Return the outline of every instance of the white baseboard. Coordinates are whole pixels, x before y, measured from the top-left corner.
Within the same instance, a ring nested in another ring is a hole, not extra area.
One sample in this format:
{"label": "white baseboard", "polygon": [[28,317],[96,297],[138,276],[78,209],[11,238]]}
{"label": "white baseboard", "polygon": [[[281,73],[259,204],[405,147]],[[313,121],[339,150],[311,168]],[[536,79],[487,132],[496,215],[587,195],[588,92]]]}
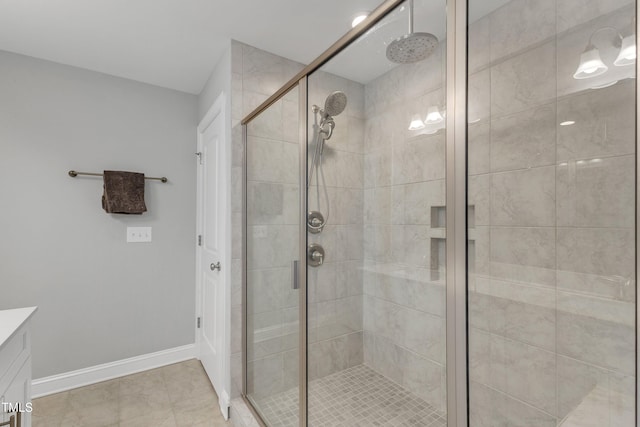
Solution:
{"label": "white baseboard", "polygon": [[33,380],[32,385],[32,397],[35,398],[120,377],[147,370],[187,360],[197,357],[195,343],[130,358],[107,363],[91,367]]}

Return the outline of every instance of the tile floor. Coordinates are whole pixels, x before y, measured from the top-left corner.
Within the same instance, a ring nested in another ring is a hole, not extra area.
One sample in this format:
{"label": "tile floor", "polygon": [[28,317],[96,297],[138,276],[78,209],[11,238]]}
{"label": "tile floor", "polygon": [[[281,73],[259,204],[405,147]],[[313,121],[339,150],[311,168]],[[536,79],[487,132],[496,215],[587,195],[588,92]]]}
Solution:
{"label": "tile floor", "polygon": [[[309,387],[309,426],[314,427],[347,427],[396,426],[446,427],[446,415],[433,407],[420,398],[364,365],[359,365],[310,382]],[[273,427],[296,427],[298,420],[298,389],[294,388],[285,392],[259,400],[259,407],[268,424]]]}
{"label": "tile floor", "polygon": [[72,390],[40,398],[33,400],[32,427],[209,427],[232,426],[231,422],[225,422],[219,410],[217,397],[199,361],[194,359],[188,361]]}

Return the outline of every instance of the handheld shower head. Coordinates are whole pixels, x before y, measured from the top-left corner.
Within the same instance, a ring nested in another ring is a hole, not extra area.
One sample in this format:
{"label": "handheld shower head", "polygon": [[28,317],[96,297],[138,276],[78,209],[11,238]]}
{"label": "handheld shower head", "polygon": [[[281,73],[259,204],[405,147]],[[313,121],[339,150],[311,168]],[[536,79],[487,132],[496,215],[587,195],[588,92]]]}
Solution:
{"label": "handheld shower head", "polygon": [[324,108],[324,112],[325,116],[336,116],[342,113],[346,107],[347,103],[347,97],[345,93],[341,91],[335,91],[326,98]]}

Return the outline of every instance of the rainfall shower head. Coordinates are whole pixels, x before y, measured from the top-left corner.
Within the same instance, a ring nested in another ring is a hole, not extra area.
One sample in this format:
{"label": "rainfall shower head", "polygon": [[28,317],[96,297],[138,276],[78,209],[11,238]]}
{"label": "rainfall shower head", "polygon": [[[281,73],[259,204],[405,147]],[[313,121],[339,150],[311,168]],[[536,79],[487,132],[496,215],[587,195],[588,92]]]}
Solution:
{"label": "rainfall shower head", "polygon": [[389,60],[395,63],[406,64],[420,61],[426,59],[434,50],[437,45],[438,41],[436,37],[429,33],[412,33],[403,36],[395,40],[389,44],[386,51],[386,55]]}
{"label": "rainfall shower head", "polygon": [[340,91],[335,91],[328,96],[325,102],[324,109],[324,114],[327,116],[336,116],[342,113],[346,107],[347,101],[347,97],[344,92]]}
{"label": "rainfall shower head", "polygon": [[406,64],[420,61],[425,59],[434,51],[438,44],[438,38],[432,34],[423,32],[413,32],[413,0],[409,1],[409,34],[404,35],[391,42],[387,47],[386,52],[386,57],[391,61],[395,63]]}

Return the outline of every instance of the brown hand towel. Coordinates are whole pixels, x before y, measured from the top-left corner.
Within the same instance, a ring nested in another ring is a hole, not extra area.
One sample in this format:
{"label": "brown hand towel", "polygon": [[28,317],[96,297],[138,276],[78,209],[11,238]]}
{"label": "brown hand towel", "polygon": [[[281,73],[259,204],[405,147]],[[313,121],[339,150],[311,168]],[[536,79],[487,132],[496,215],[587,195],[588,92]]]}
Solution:
{"label": "brown hand towel", "polygon": [[144,199],[144,191],[145,181],[144,174],[140,173],[120,171],[105,171],[103,176],[104,182],[104,192],[102,198],[102,207],[108,213],[133,214],[141,214],[147,211]]}

